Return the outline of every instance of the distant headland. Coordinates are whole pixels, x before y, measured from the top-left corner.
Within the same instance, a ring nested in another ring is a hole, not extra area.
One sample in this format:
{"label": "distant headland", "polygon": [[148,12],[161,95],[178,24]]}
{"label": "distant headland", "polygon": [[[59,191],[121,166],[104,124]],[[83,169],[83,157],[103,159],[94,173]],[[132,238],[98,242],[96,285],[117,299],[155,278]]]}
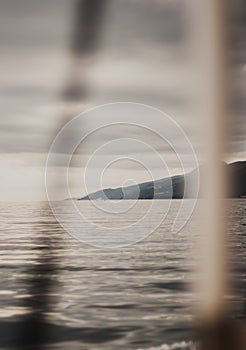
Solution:
{"label": "distant headland", "polygon": [[[141,200],[156,199],[166,199],[170,198],[177,199],[182,199],[184,195],[184,187],[185,183],[184,178],[187,182],[188,188],[193,186],[189,186],[196,176],[197,168],[189,173],[184,177],[184,175],[176,175],[168,178],[164,178],[153,181],[145,182],[135,185],[125,187],[111,188],[107,188],[92,193],[86,196],[78,198],[72,198],[75,200],[126,200],[137,199]],[[238,161],[230,164],[223,163],[229,176],[230,182],[230,189],[227,194],[227,197],[232,198],[246,198],[246,161]],[[191,190],[188,194],[188,198],[193,198],[194,194]],[[200,167],[201,183],[203,178],[203,171]]]}

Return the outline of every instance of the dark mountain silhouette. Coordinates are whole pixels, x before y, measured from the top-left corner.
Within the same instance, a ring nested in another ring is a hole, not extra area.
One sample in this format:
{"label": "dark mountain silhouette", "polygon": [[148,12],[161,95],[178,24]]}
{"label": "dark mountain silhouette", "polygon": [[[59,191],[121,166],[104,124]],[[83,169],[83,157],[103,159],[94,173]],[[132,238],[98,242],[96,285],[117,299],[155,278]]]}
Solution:
{"label": "dark mountain silhouette", "polygon": [[[184,175],[177,175],[169,178],[165,178],[153,181],[146,182],[122,188],[123,187],[113,188],[108,188],[94,192],[88,195],[77,199],[80,200],[87,200],[94,199],[92,200],[102,199],[106,200],[139,199],[166,199],[170,198],[177,199],[182,199],[184,195]],[[246,197],[246,161],[241,161],[228,164],[224,163],[228,172],[229,179],[230,183],[228,197],[237,198]],[[197,168],[186,175],[186,185],[189,190],[188,194],[188,198],[194,197],[195,193],[191,186],[195,178],[197,170]],[[200,167],[199,171],[201,175],[201,182],[202,184],[203,172],[203,167]]]}
{"label": "dark mountain silhouette", "polygon": [[246,161],[239,161],[237,162],[228,164],[227,167],[228,167],[229,177],[230,188],[228,196],[231,197],[235,198],[246,197]]}

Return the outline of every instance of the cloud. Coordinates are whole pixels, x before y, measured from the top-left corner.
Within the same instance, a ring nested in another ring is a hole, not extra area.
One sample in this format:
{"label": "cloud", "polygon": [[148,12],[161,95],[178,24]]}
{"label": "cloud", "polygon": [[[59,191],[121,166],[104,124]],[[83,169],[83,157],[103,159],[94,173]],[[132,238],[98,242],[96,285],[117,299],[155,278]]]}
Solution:
{"label": "cloud", "polygon": [[[14,197],[17,190],[31,199],[37,185],[43,181],[43,168],[45,159],[51,143],[59,130],[68,120],[89,106],[118,101],[130,101],[148,104],[161,109],[171,115],[186,132],[200,157],[206,142],[203,131],[204,122],[199,119],[199,111],[194,114],[194,92],[196,88],[196,80],[190,43],[186,1],[174,0],[123,0],[109,0],[100,34],[100,45],[94,54],[83,56],[76,60],[71,60],[71,54],[68,50],[73,18],[74,0],[46,0],[42,1],[24,0],[20,1],[11,0],[0,3],[1,58],[2,62],[0,70],[2,104],[0,124],[0,162],[3,169],[1,190],[7,189]],[[76,172],[83,167],[91,153],[102,144],[118,137],[133,137],[144,141],[154,147],[168,162],[173,171],[179,169],[176,157],[170,147],[156,136],[142,129],[126,127],[114,127],[95,133],[78,149],[79,155],[74,155],[72,171]],[[246,76],[243,70],[236,69],[231,82],[234,96],[233,117],[228,125],[229,133],[227,151],[229,159],[245,158],[246,132],[245,114],[246,110],[244,89]],[[88,96],[75,108],[71,104],[61,100],[61,93],[67,82],[71,80],[71,70],[75,80],[80,79],[86,86]],[[108,157],[112,154],[124,153],[138,157],[137,149],[113,149],[103,156]],[[144,174],[131,164],[124,169],[129,172],[135,170],[138,178],[144,180]],[[65,150],[65,144],[61,149],[54,166],[58,168],[62,166],[62,154]],[[116,168],[111,177],[112,183],[116,184]],[[245,51],[245,48],[233,48],[234,53]],[[117,168],[123,172],[124,166],[120,163]],[[92,126],[94,120],[89,120]],[[175,140],[175,134],[170,136]],[[186,155],[186,149],[181,150]]]}

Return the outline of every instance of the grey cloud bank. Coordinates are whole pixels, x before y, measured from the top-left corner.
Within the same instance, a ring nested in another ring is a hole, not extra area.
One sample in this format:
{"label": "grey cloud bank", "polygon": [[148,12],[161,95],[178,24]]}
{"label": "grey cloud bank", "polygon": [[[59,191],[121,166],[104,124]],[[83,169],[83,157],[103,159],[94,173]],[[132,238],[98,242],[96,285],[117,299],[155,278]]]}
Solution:
{"label": "grey cloud bank", "polygon": [[[2,115],[0,121],[0,157],[5,173],[2,191],[19,192],[23,195],[28,192],[28,178],[32,177],[33,188],[43,180],[40,170],[44,163],[39,154],[47,154],[50,144],[64,122],[63,107],[65,102],[59,98],[70,70],[69,41],[72,27],[74,0],[64,0],[38,1],[28,0],[16,1],[12,0],[0,2],[0,22],[2,55],[1,76]],[[145,103],[159,108],[170,114],[184,129],[190,138],[200,158],[206,141],[202,134],[203,122],[199,117],[199,112],[193,106],[195,85],[197,81],[189,38],[191,28],[188,15],[189,1],[137,0],[110,0],[106,10],[98,50],[90,56],[82,57],[77,70],[82,76],[86,67],[88,86],[88,96],[77,108],[78,113],[90,106],[117,101],[129,101]],[[235,95],[233,110],[233,119],[228,127],[231,133],[227,148],[228,160],[246,159],[246,152],[245,91],[246,70],[242,68],[245,61],[245,44],[243,40],[245,29],[241,24],[237,28],[237,47],[232,47],[232,54],[236,63],[235,71],[232,75],[232,91]],[[111,130],[94,137],[80,148],[82,155],[81,161],[74,162],[75,167],[84,166],[83,162],[94,148],[114,136],[135,136],[147,140],[172,164],[173,169],[177,169],[177,163],[171,149],[154,137],[135,130]],[[26,164],[32,164],[32,173],[27,176]],[[11,180],[9,176],[14,170],[20,174]],[[6,155],[11,153],[10,162],[6,163]],[[16,184],[14,188],[10,185],[14,180]]]}

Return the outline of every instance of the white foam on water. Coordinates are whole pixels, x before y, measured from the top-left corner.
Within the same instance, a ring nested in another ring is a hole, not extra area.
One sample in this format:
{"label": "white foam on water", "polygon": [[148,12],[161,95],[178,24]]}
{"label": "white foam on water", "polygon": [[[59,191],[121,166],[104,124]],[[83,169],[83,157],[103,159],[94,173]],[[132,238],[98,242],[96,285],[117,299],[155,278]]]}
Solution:
{"label": "white foam on water", "polygon": [[179,342],[171,344],[165,344],[155,347],[153,347],[145,349],[137,349],[140,350],[197,350],[197,345],[193,342],[189,341],[189,342],[188,342],[183,341]]}

